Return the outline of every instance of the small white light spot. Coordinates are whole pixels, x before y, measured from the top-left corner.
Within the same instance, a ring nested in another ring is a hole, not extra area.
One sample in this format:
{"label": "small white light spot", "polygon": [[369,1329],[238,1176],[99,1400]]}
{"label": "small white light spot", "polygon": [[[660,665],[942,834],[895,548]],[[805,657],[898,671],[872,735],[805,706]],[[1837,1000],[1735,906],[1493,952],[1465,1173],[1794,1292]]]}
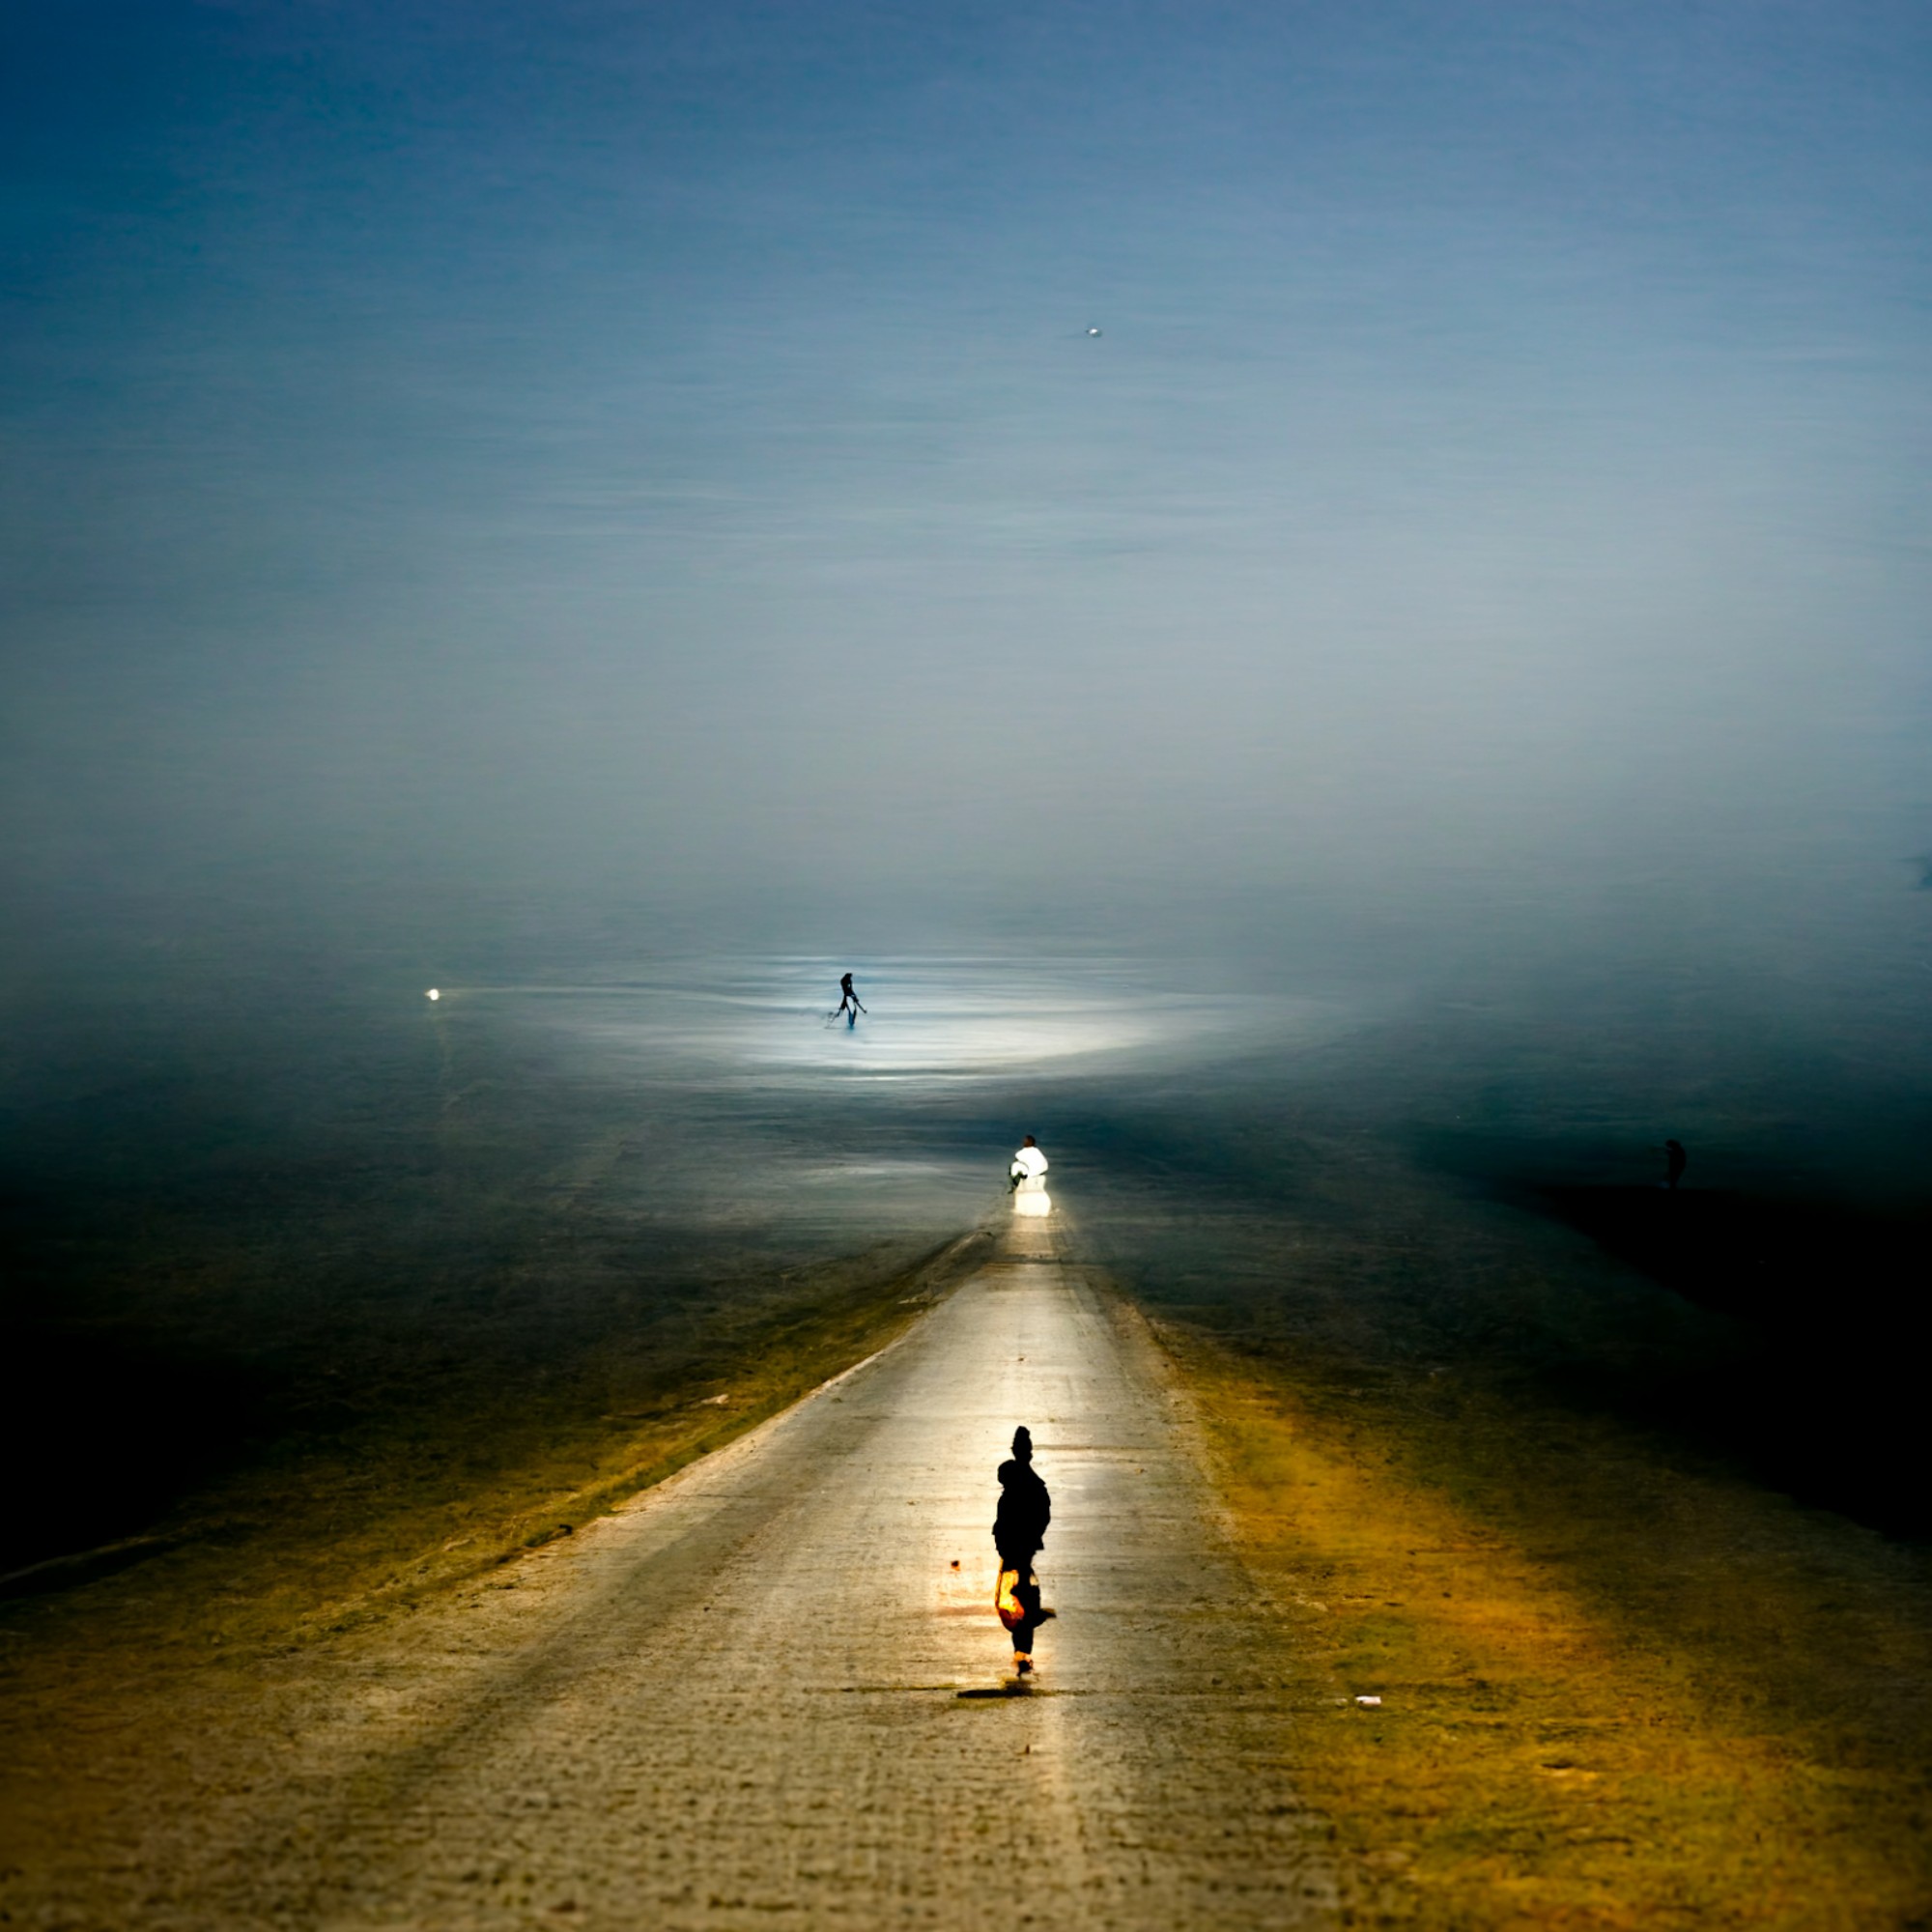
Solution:
{"label": "small white light spot", "polygon": [[1085,331],[1089,338],[1093,338],[1101,336],[1102,332],[1101,328],[1097,327],[1091,327]]}
{"label": "small white light spot", "polygon": [[440,992],[439,988],[433,987],[427,990],[426,996],[431,1002],[439,1001],[440,997]]}

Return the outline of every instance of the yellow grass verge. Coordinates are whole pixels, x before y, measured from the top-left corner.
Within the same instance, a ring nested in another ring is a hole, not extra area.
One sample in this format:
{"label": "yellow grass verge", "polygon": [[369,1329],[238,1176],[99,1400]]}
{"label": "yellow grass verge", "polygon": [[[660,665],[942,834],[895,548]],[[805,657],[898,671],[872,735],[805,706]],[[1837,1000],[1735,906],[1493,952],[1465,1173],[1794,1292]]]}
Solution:
{"label": "yellow grass verge", "polygon": [[1299,1789],[1335,1823],[1352,1923],[1417,1927],[1908,1927],[1932,1925],[1932,1858],[1929,1854],[1932,1635],[1921,1555],[1719,1474],[1673,1464],[1666,1451],[1606,1421],[1527,1412],[1494,1396],[1463,1399],[1446,1414],[1373,1389],[1338,1390],[1168,1324],[1158,1331],[1193,1388],[1237,1541],[1315,1665],[1296,1754]]}

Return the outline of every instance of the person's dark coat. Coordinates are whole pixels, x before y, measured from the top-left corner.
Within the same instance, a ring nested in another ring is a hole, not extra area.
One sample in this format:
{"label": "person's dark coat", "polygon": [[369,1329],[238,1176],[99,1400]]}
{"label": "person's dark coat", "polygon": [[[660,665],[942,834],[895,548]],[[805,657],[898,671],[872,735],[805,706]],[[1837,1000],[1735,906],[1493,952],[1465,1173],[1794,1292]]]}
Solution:
{"label": "person's dark coat", "polygon": [[1028,1463],[1015,1458],[1002,1463],[998,1471],[1001,1492],[992,1533],[1004,1566],[1025,1572],[1042,1543],[1051,1518],[1050,1495],[1042,1480]]}

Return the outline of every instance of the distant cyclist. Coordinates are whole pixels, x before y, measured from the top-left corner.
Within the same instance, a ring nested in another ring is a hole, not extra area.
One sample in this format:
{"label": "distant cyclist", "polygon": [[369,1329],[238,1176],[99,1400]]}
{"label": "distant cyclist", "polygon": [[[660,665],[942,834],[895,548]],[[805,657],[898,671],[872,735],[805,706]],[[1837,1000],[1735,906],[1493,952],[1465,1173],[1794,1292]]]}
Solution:
{"label": "distant cyclist", "polygon": [[830,1017],[835,1019],[842,1013],[847,1019],[848,1029],[856,1025],[856,1017],[866,1010],[859,1001],[853,984],[854,975],[849,971],[840,976],[841,997],[840,1005]]}

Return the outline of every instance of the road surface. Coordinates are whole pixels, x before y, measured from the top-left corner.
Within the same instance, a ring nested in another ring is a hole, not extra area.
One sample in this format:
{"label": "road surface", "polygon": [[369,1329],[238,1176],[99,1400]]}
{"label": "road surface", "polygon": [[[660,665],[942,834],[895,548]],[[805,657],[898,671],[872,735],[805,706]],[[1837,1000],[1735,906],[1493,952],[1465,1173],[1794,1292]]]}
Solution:
{"label": "road surface", "polygon": [[[1138,1323],[1059,1259],[1053,1223],[1017,1223],[997,1257],[894,1346],[786,1413],[575,1536],[379,1632],[301,1655],[264,1687],[248,1729],[158,1839],[150,1828],[122,1865],[123,1899],[144,1926],[765,1928],[780,1926],[1282,1927],[1327,1924],[1335,1910],[1322,1826],[1296,1805],[1284,1642],[1220,1538],[1182,1400]],[[1060,1619],[1043,1629],[1034,1688],[1015,1695],[1008,1639],[992,1614],[994,1473],[1017,1423],[1030,1425],[1055,1516],[1037,1572]]]}

